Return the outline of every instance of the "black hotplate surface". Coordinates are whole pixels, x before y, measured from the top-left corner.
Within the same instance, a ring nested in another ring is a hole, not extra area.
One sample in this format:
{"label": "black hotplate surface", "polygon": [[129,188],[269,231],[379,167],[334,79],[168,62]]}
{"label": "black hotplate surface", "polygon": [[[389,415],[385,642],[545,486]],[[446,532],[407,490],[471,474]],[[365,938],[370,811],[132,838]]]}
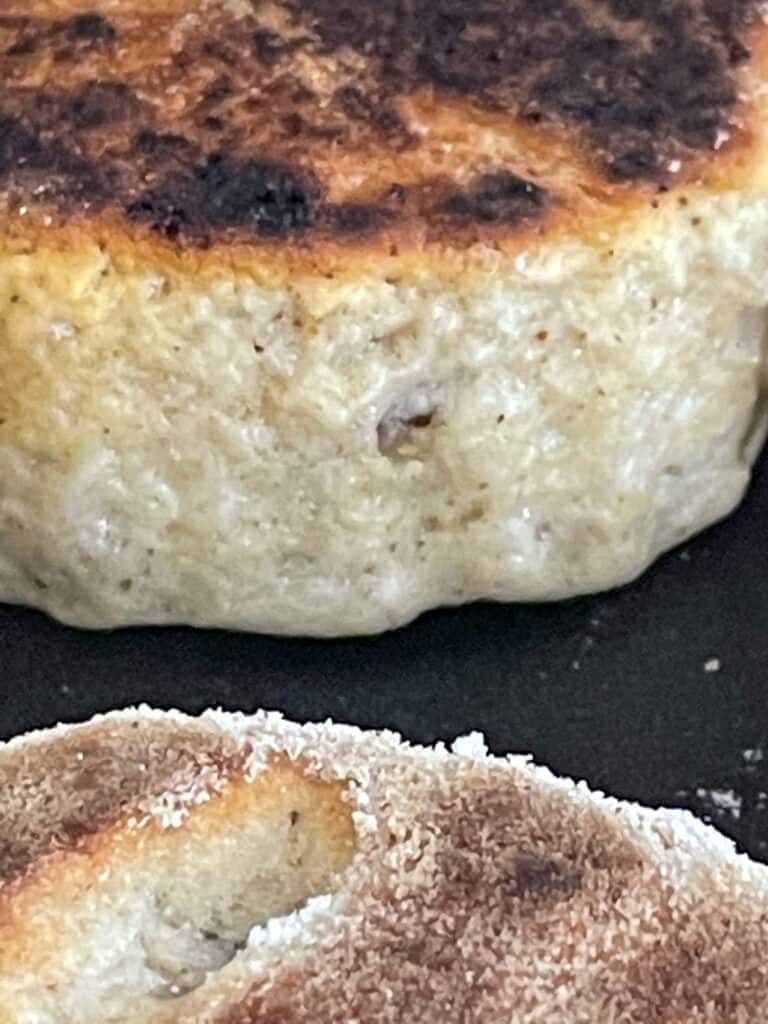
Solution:
{"label": "black hotplate surface", "polygon": [[753,856],[768,858],[768,466],[764,459],[747,501],[734,517],[661,560],[643,579],[620,591],[552,606],[476,606],[427,614],[408,628],[373,639],[336,641],[294,640],[174,628],[82,633],[56,624],[36,612],[0,606],[0,732],[3,736],[143,701],[194,712],[212,704],[231,709],[277,708],[299,721],[332,718],[365,726],[388,727],[415,741],[429,742],[480,729],[494,752],[529,752],[559,773],[587,779],[593,787],[650,804],[684,806],[715,822]]}

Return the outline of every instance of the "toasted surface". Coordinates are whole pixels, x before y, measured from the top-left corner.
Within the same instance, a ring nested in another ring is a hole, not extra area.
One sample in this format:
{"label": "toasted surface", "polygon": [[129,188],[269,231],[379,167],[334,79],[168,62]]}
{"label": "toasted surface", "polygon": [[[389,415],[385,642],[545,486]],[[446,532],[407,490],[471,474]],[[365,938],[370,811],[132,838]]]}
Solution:
{"label": "toasted surface", "polygon": [[344,5],[331,0],[151,0],[9,1],[0,16],[0,174],[8,227],[24,235],[50,220],[135,237],[145,234],[189,246],[259,245],[280,263],[328,262],[335,247],[387,251],[394,245],[464,247],[479,240],[514,248],[531,236],[578,223],[580,231],[664,188],[709,178],[720,186],[748,185],[764,176],[764,138],[754,91],[764,65],[765,35],[757,0],[676,0],[671,4],[617,0],[482,0],[384,0]]}
{"label": "toasted surface", "polygon": [[91,725],[17,739],[0,751],[0,769],[12,782],[2,788],[0,875],[0,1020],[52,1024],[175,1022],[349,1022],[545,1024],[731,1024],[762,1019],[768,1009],[768,873],[736,854],[730,843],[683,812],[649,811],[602,798],[523,762],[489,759],[477,738],[457,743],[454,753],[411,748],[391,736],[332,726],[294,726],[275,716],[209,715],[198,721],[146,711],[111,715]]}

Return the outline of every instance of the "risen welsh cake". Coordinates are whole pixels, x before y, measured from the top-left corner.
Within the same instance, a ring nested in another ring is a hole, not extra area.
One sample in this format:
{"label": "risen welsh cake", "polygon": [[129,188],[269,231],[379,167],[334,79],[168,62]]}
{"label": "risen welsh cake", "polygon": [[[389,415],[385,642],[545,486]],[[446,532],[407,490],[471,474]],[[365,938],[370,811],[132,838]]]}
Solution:
{"label": "risen welsh cake", "polygon": [[730,842],[683,811],[651,811],[609,800],[518,759],[489,759],[477,737],[459,741],[451,752],[408,747],[391,734],[364,733],[343,726],[295,726],[274,715],[207,715],[201,720],[145,711],[111,715],[86,726],[36,734],[0,747],[0,1021],[4,1024],[759,1024],[768,1018],[768,869],[735,854]]}
{"label": "risen welsh cake", "polygon": [[728,512],[742,495],[761,436],[768,242],[768,32],[752,0],[5,0],[0,13],[0,599],[36,605],[71,623],[92,627],[168,621],[319,635],[375,631],[399,625],[429,606],[475,599],[551,599],[616,585],[638,574],[657,554]]}

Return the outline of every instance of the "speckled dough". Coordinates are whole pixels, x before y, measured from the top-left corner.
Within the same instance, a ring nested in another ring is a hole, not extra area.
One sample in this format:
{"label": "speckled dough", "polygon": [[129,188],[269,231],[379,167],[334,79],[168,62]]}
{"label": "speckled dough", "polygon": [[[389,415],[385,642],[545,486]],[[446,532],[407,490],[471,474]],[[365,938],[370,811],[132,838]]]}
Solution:
{"label": "speckled dough", "polygon": [[[81,3],[8,0],[0,24],[0,599],[34,605],[87,628],[170,622],[314,635],[374,632],[400,625],[429,607],[478,599],[545,600],[611,587],[634,578],[659,554],[730,511],[742,496],[763,432],[768,235],[766,32],[756,4],[677,0],[669,5],[567,0],[515,4],[512,19],[493,0],[428,4],[362,3],[341,21],[326,1],[186,0]],[[410,11],[420,28],[399,46],[400,18]]]}
{"label": "speckled dough", "polygon": [[15,740],[0,750],[0,1021],[4,1024],[481,1024],[753,1024],[768,1016],[768,869],[736,854],[730,842],[684,811],[650,811],[605,798],[518,759],[489,759],[478,735],[457,741],[451,752],[410,747],[394,736],[332,725],[296,726],[275,715],[208,714],[199,720],[144,709]]}

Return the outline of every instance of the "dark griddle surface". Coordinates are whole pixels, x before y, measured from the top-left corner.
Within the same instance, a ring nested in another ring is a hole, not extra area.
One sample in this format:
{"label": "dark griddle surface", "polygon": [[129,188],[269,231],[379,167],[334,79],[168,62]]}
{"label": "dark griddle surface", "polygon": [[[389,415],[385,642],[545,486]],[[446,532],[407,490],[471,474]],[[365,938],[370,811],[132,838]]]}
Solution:
{"label": "dark griddle surface", "polygon": [[[233,709],[278,708],[299,721],[330,717],[362,725],[390,727],[417,741],[433,741],[481,728],[495,752],[529,752],[558,772],[587,779],[592,786],[647,803],[686,806],[713,820],[753,855],[768,861],[768,469],[764,461],[746,504],[732,519],[661,560],[642,580],[618,592],[551,606],[477,606],[428,614],[410,627],[376,639],[332,642],[281,639],[174,628],[88,634],[62,627],[31,611],[0,607],[0,732],[2,736],[142,701],[195,712],[211,704]],[[709,659],[720,659],[719,671],[704,671]]]}

